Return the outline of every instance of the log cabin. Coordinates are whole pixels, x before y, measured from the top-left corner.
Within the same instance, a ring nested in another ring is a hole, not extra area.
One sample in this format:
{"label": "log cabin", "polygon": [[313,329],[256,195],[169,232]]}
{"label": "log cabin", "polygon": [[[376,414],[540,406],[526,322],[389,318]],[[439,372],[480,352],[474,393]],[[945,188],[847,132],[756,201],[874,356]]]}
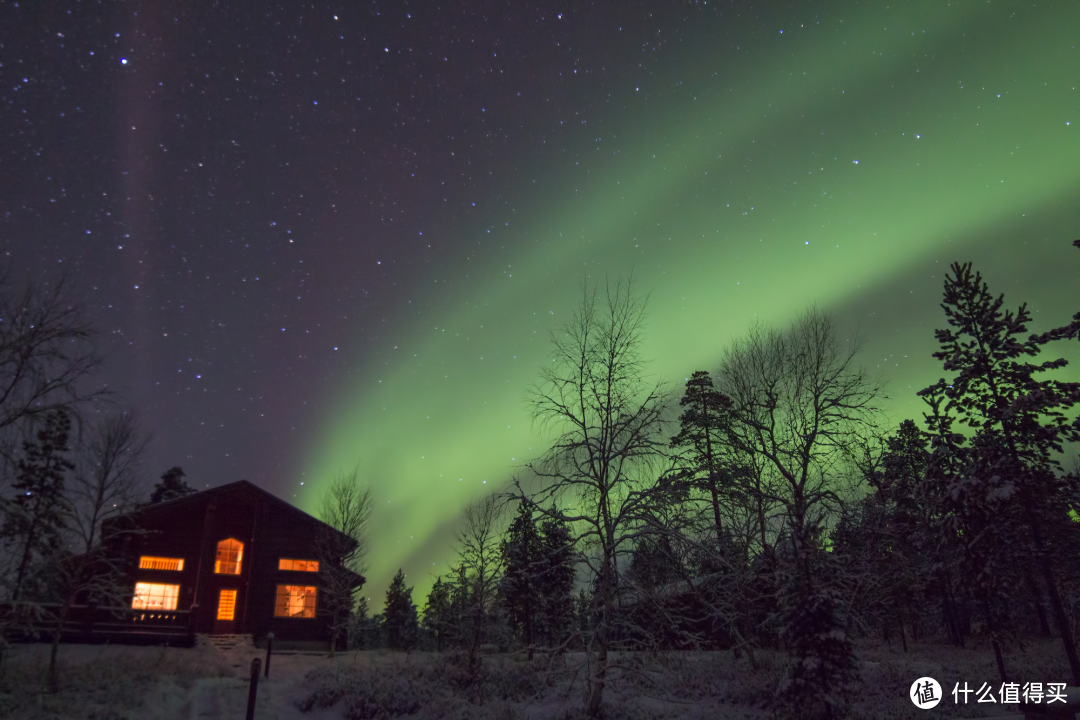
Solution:
{"label": "log cabin", "polygon": [[[351,548],[356,543],[317,519],[247,481],[241,481],[144,507],[121,519],[127,525],[122,548],[131,569],[132,609],[136,615],[187,611],[192,632],[202,634],[250,634],[258,645],[273,631],[276,648],[326,648],[331,636],[331,616],[325,611],[320,563],[341,561],[318,556],[319,534],[336,533],[338,541]],[[344,571],[355,589],[364,584],[363,576]]]}

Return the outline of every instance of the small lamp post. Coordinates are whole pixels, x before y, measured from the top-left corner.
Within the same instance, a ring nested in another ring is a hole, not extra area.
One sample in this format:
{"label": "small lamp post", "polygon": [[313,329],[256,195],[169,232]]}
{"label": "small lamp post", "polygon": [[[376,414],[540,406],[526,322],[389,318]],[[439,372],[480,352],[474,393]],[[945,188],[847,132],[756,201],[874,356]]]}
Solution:
{"label": "small lamp post", "polygon": [[267,646],[265,666],[264,676],[267,678],[269,677],[270,664],[272,651],[272,646],[274,638],[274,634],[272,631],[267,634]]}
{"label": "small lamp post", "polygon": [[257,688],[259,679],[261,662],[259,658],[254,658],[251,663],[249,694],[246,715],[246,720],[254,720],[255,708],[257,696]]}

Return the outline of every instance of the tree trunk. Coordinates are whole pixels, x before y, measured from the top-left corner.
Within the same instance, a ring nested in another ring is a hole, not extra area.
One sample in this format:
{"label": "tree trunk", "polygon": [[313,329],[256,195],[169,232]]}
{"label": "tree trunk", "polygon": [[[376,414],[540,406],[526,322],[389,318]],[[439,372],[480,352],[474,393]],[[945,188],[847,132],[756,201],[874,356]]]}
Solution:
{"label": "tree trunk", "polygon": [[736,623],[732,627],[732,631],[735,636],[736,643],[733,649],[737,659],[741,649],[745,649],[752,668],[755,672],[758,668],[758,664],[754,653],[752,644],[744,638]]}
{"label": "tree trunk", "polygon": [[992,645],[1001,682],[1004,683],[1008,682],[1000,641],[997,619],[994,614],[990,603],[987,599],[989,596],[989,592],[983,592],[981,600],[979,604],[986,619],[987,625],[990,632]]}
{"label": "tree trunk", "polygon": [[757,510],[760,534],[760,539],[762,547],[762,553],[768,563],[767,567],[772,568],[772,560],[766,540],[766,529],[762,497],[759,494],[757,505]]}
{"label": "tree trunk", "polygon": [[338,612],[334,610],[331,620],[332,624],[331,626],[329,655],[331,659],[336,658],[336,648],[339,630],[339,621]]}
{"label": "tree trunk", "polygon": [[1027,566],[1025,565],[1022,570],[1025,583],[1031,595],[1041,634],[1047,637],[1051,636],[1048,620],[1043,603],[1043,599],[1038,587]]}
{"label": "tree trunk", "polygon": [[531,662],[534,658],[534,652],[533,625],[531,593],[528,593],[525,599],[525,616],[523,626],[523,631],[524,639],[527,649],[527,659]]}
{"label": "tree trunk", "polygon": [[53,632],[52,645],[50,651],[50,657],[47,675],[48,691],[53,694],[58,693],[59,686],[57,670],[57,663],[63,628],[70,610],[72,598],[69,596],[64,602],[59,610]]}
{"label": "tree trunk", "polygon": [[996,631],[992,635],[992,644],[995,655],[995,659],[1002,684],[1008,682],[1001,647],[996,635]]}
{"label": "tree trunk", "polygon": [[718,551],[719,552],[723,545],[721,517],[718,493],[716,482],[715,474],[710,471],[709,483],[711,494],[711,498],[713,509]]}
{"label": "tree trunk", "polygon": [[596,718],[600,716],[601,703],[606,681],[606,672],[608,664],[608,655],[609,629],[613,607],[609,589],[605,586],[604,593],[602,619],[598,625],[595,637],[597,645],[597,665],[592,680],[587,706],[587,713],[589,717]]}
{"label": "tree trunk", "polygon": [[32,519],[28,530],[20,563],[12,599],[15,604],[21,599],[21,592],[27,570],[32,556],[33,544],[35,538],[37,526],[37,518]]}
{"label": "tree trunk", "polygon": [[1048,591],[1051,606],[1070,667],[1074,685],[1080,685],[1080,663],[1072,633],[1056,584],[1052,569],[1049,563],[1045,550],[1043,538],[1029,500],[1024,493],[1024,506],[1029,528],[1031,532],[1041,572]]}
{"label": "tree trunk", "polygon": [[711,496],[718,547],[718,551],[722,544],[722,526],[716,478],[715,466],[709,430],[709,417],[705,397],[702,395],[701,411],[704,418],[706,449],[706,459],[708,470],[708,479]]}
{"label": "tree trunk", "polygon": [[956,615],[955,607],[949,589],[949,584],[946,575],[942,572],[939,581],[942,597],[942,604],[947,630],[949,634],[951,643],[959,647],[964,647],[963,633],[958,619]]}

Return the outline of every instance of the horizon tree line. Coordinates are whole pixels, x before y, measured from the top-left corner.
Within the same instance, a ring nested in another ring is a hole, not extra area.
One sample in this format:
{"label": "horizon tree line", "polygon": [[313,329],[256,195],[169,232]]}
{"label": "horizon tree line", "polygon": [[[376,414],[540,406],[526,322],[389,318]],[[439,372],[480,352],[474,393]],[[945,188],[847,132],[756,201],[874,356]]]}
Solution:
{"label": "horizon tree line", "polygon": [[[499,500],[516,511],[505,532],[495,580],[476,558],[493,556],[475,543],[459,542],[459,564],[446,580],[438,578],[417,625],[421,647],[477,651],[477,635],[528,655],[586,650],[588,682],[586,711],[600,714],[607,680],[614,651],[728,648],[754,665],[759,650],[786,652],[788,662],[777,702],[808,714],[835,715],[857,670],[853,637],[909,642],[939,636],[961,646],[970,636],[988,637],[1002,682],[1009,680],[1007,653],[1025,635],[1056,636],[1075,685],[1080,683],[1075,637],[1080,609],[1080,477],[1060,464],[1069,443],[1080,441],[1080,384],[1052,377],[1067,361],[1048,352],[1080,337],[1080,312],[1067,325],[1032,334],[1026,305],[1010,311],[970,264],[955,263],[946,277],[942,306],[948,326],[935,332],[945,378],[918,393],[925,403],[924,417],[890,426],[883,412],[885,386],[858,365],[859,338],[841,337],[828,314],[811,307],[785,330],[758,325],[728,348],[716,372],[698,371],[688,377],[676,421],[671,390],[648,379],[640,352],[645,305],[628,280],[585,288],[579,311],[552,336],[553,358],[527,396],[535,418],[551,432],[550,450],[527,467]],[[537,614],[545,602],[528,567],[545,567],[536,523],[555,522],[566,532],[560,563],[570,581],[557,594],[564,636],[545,635]],[[493,599],[484,615],[476,614],[479,598]]]}

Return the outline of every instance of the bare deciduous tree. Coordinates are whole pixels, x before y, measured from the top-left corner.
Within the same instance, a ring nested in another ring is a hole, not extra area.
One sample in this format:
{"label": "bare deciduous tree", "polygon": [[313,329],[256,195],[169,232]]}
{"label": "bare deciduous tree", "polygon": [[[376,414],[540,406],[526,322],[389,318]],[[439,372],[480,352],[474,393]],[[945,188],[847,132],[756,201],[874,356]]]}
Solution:
{"label": "bare deciduous tree", "polygon": [[12,464],[27,420],[32,422],[60,409],[71,413],[84,403],[105,394],[99,385],[89,383],[90,377],[100,364],[100,358],[93,347],[94,330],[81,307],[73,301],[63,279],[50,287],[27,284],[21,289],[14,288],[6,276],[0,276],[0,409],[0,458]]}
{"label": "bare deciduous tree", "polygon": [[356,602],[358,577],[366,570],[366,558],[368,550],[368,528],[372,505],[371,488],[361,487],[358,467],[350,472],[340,474],[332,480],[321,498],[319,517],[333,530],[321,531],[316,539],[323,598],[321,610],[329,615],[331,635],[330,650],[334,655],[341,634],[347,630]]}
{"label": "bare deciduous tree", "polygon": [[[541,370],[541,380],[528,394],[534,418],[557,434],[549,452],[529,466],[541,489],[529,495],[518,481],[514,494],[521,500],[529,498],[540,514],[568,522],[575,529],[576,543],[594,576],[597,620],[586,647],[593,664],[586,710],[595,717],[600,711],[614,640],[613,632],[620,562],[638,538],[654,503],[651,494],[668,446],[663,434],[666,420],[668,393],[661,384],[647,380],[640,348],[646,301],[635,295],[631,279],[608,284],[601,299],[596,286],[585,285],[580,307],[559,332],[552,333],[553,361]],[[568,510],[555,511],[552,501],[563,496],[570,505]]]}
{"label": "bare deciduous tree", "polygon": [[783,506],[784,533],[798,546],[806,543],[840,502],[834,487],[861,441],[880,421],[881,384],[855,363],[860,344],[857,338],[839,339],[831,317],[813,308],[795,320],[786,332],[757,325],[745,339],[735,342],[724,357],[718,376],[719,389],[732,399],[735,421],[727,438],[734,448],[753,459],[757,476],[751,493]]}
{"label": "bare deciduous tree", "polygon": [[470,668],[476,670],[479,648],[485,638],[485,626],[501,570],[500,535],[497,525],[502,509],[497,496],[491,495],[467,506],[464,511],[464,523],[458,534],[458,556],[467,587],[465,595],[467,605],[462,620],[466,625],[460,633],[467,643]]}

